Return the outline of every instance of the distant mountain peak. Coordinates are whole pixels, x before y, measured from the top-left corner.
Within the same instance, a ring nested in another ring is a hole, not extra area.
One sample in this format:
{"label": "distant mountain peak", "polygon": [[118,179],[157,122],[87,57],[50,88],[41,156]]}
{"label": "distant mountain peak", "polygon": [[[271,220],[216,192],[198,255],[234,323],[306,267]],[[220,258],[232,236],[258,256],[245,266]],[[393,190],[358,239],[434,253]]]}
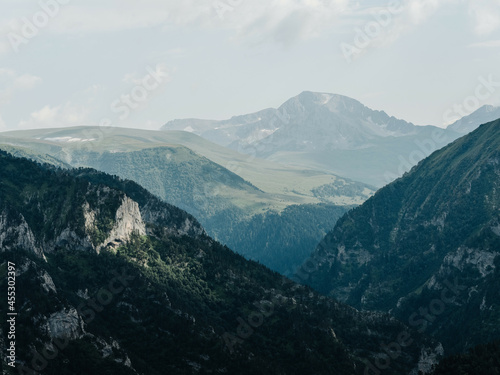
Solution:
{"label": "distant mountain peak", "polygon": [[500,106],[487,105],[483,105],[472,113],[458,120],[452,124],[448,126],[448,130],[449,129],[462,134],[466,134],[471,132],[475,130],[481,124],[489,122],[496,120],[500,118]]}
{"label": "distant mountain peak", "polygon": [[[371,109],[357,100],[344,95],[324,92],[304,91],[284,102],[277,108],[271,108],[221,121],[195,120],[183,120],[171,121],[163,126],[162,130],[189,130],[202,137],[220,145],[238,151],[285,164],[329,171],[333,173],[379,186],[388,181],[383,177],[387,172],[400,170],[400,156],[406,148],[411,152],[417,147],[414,143],[414,138],[419,137],[423,141],[432,137],[429,133],[439,128],[418,126],[406,121],[390,116],[386,112]],[[367,167],[373,163],[375,153],[385,159],[376,165]],[[365,153],[366,157],[347,157],[344,153]],[[402,142],[406,142],[406,146],[401,146]],[[368,169],[368,175],[363,171]]]}
{"label": "distant mountain peak", "polygon": [[343,95],[331,93],[321,92],[303,91],[298,95],[294,97],[285,102],[280,108],[290,102],[299,102],[303,104],[303,105],[322,106],[334,105],[335,107],[339,106],[343,106],[343,108],[348,109],[348,107],[353,105],[357,106],[366,107],[357,100]]}

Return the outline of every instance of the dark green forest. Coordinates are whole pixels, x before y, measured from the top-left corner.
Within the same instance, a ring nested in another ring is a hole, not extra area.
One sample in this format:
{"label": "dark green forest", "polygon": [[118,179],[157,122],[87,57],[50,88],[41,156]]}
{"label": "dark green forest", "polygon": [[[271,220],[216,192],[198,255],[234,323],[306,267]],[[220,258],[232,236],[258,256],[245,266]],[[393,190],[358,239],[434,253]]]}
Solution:
{"label": "dark green forest", "polygon": [[[447,354],[459,353],[473,346],[500,338],[500,301],[499,297],[500,273],[500,233],[497,228],[500,222],[500,120],[480,126],[477,130],[430,155],[402,177],[380,190],[363,204],[344,215],[320,244],[311,260],[319,265],[308,282],[314,288],[359,309],[389,311],[402,321],[432,336],[443,344]],[[425,311],[433,311],[432,316],[425,315]]]}
{"label": "dark green forest", "polygon": [[[381,351],[380,344],[409,329],[386,314],[362,313],[321,295],[237,254],[196,229],[198,225],[190,215],[159,200],[134,183],[91,170],[62,170],[0,153],[0,212],[10,211],[4,218],[8,224],[10,237],[3,242],[6,249],[0,255],[1,272],[5,274],[7,262],[15,262],[17,269],[17,343],[18,369],[6,369],[7,373],[78,374],[183,374],[216,372],[246,374],[363,374],[366,363]],[[148,218],[146,235],[133,234],[120,244],[105,247],[98,253],[93,249],[117,222],[113,212],[125,194],[134,199]],[[423,347],[433,348],[436,343],[411,330],[415,343],[404,355],[392,361],[390,375],[406,372],[414,367]],[[35,252],[16,240],[24,220],[33,231],[33,244],[40,252]],[[78,238],[93,238],[86,248],[74,247],[83,241],[62,243],[57,241],[66,228],[71,228]],[[98,212],[93,228],[86,225],[80,207],[88,205]],[[184,234],[172,230],[187,220],[192,220],[192,230]],[[0,288],[5,289],[6,278],[2,276]],[[1,327],[5,335],[7,327],[4,320]]]}
{"label": "dark green forest", "polygon": [[495,342],[484,345],[479,345],[469,350],[467,353],[456,355],[443,359],[436,368],[432,374],[433,375],[496,375],[500,374],[500,342]]}

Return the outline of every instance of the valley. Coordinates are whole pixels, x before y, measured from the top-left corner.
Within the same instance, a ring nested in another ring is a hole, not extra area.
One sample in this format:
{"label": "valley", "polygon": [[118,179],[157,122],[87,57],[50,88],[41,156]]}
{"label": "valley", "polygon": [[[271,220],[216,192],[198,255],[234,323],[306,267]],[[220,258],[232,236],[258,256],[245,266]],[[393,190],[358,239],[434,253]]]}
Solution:
{"label": "valley", "polygon": [[0,2],[0,375],[500,375],[500,1],[382,0],[298,0],[122,1],[13,0]]}
{"label": "valley", "polygon": [[[339,105],[367,116],[361,126],[370,125],[344,144],[328,145],[318,139],[309,141],[322,147],[292,146],[293,132],[282,135],[289,141],[243,138],[223,146],[195,134],[194,121],[189,131],[86,127],[3,132],[0,141],[1,267],[7,273],[7,264],[17,264],[20,295],[18,369],[21,373],[66,374],[94,373],[159,374],[166,370],[161,358],[169,356],[168,373],[275,373],[360,374],[446,374],[454,368],[488,368],[480,355],[491,356],[497,346],[480,346],[498,340],[498,222],[498,121],[479,126],[476,122],[497,114],[488,106],[444,130],[420,127],[378,114],[385,126],[371,122],[373,113],[346,99],[328,95],[320,105],[335,113]],[[399,164],[395,173],[383,172],[388,184],[380,189],[333,173],[333,169],[358,174],[359,180],[369,181],[374,172],[381,173],[382,158]],[[285,106],[312,105],[315,112],[319,94],[302,94]],[[124,281],[119,293],[109,292],[116,280]],[[346,165],[344,170],[323,164],[332,160]],[[455,362],[441,359],[453,354],[461,357]],[[287,151],[272,151],[276,141]],[[248,147],[256,147],[258,154],[247,154]],[[91,360],[78,362],[79,352]],[[7,350],[7,342],[0,341],[1,350]]]}

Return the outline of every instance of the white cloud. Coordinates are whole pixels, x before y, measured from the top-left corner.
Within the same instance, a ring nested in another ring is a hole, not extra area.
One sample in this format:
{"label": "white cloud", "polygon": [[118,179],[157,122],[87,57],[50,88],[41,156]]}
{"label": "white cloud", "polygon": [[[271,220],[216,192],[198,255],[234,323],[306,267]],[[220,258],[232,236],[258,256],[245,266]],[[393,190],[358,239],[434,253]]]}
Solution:
{"label": "white cloud", "polygon": [[[346,23],[352,25],[378,8],[387,8],[386,2],[378,1],[372,6],[360,6],[361,1],[349,0],[210,0],[203,1],[195,0],[151,0],[139,2],[135,0],[121,0],[119,9],[112,0],[87,0],[83,2],[71,2],[67,5],[62,5],[56,15],[50,19],[47,29],[54,33],[67,35],[124,31],[145,28],[155,28],[168,32],[174,27],[190,27],[228,30],[234,34],[235,40],[256,43],[271,41],[287,44],[317,36],[326,30],[337,29]],[[401,0],[400,3],[404,10],[388,41],[394,40],[410,28],[423,24],[444,5],[452,3],[469,11],[474,19],[474,31],[481,35],[488,34],[500,27],[500,1],[494,0]],[[19,12],[13,12],[0,22],[0,53],[9,49],[7,38],[1,36],[11,29],[11,24],[21,24]],[[24,15],[29,19],[32,14],[25,14],[28,8],[33,14],[36,11],[29,0],[18,0],[15,5],[24,11]]]}
{"label": "white cloud", "polygon": [[[67,35],[123,31],[144,28],[156,28],[166,31],[178,26],[190,26],[206,28],[225,29],[233,32],[240,38],[255,38],[257,34],[285,43],[318,35],[323,29],[332,27],[332,21],[341,14],[350,13],[352,0],[255,0],[251,1],[215,0],[200,1],[196,0],[151,0],[139,2],[134,0],[121,0],[119,9],[111,0],[87,0],[83,2],[74,2],[61,6],[59,11],[48,23],[47,28],[50,32]],[[0,23],[0,29],[6,27],[13,32],[11,25],[17,25],[14,31],[18,31],[22,24],[19,17],[12,16]],[[26,0],[19,0],[20,6],[31,3]],[[30,14],[24,15],[30,20]]]}
{"label": "white cloud", "polygon": [[20,75],[16,72],[12,70],[8,69],[0,68],[0,83],[3,88],[4,89],[0,89],[0,104],[6,104],[10,103],[14,95],[19,92],[27,91],[31,90],[37,86],[38,84],[42,82],[42,78],[29,74],[24,74]]}
{"label": "white cloud", "polygon": [[449,3],[453,0],[409,0],[407,5],[408,13],[410,19],[415,26],[424,22],[436,12],[439,8],[447,3]]}
{"label": "white cloud", "polygon": [[17,75],[16,72],[10,69],[2,68],[0,68],[0,80],[3,80],[14,77]]}
{"label": "white cloud", "polygon": [[31,114],[31,118],[35,121],[41,123],[53,123],[60,109],[60,107],[55,107],[51,108],[50,106],[45,106],[40,110]]}
{"label": "white cloud", "polygon": [[31,113],[29,119],[20,121],[18,128],[23,129],[45,128],[62,127],[80,125],[84,124],[88,111],[86,108],[77,106],[70,102],[68,102],[64,105],[54,107],[47,105],[35,112]]}
{"label": "white cloud", "polygon": [[[389,45],[393,43],[415,28],[420,27],[438,12],[442,8],[447,5],[455,3],[460,0],[408,0],[404,1],[400,1],[397,5],[393,7],[392,17],[386,26],[382,25],[383,32],[381,32],[379,37],[372,41],[374,46],[380,47]],[[380,14],[380,12],[387,12],[388,7],[373,7],[371,14]],[[372,15],[370,22],[374,19]]]}
{"label": "white cloud", "polygon": [[407,33],[415,28],[419,27],[427,21],[444,5],[458,0],[402,0],[388,3],[379,2],[369,6],[362,6],[358,3],[348,9],[348,13],[342,12],[342,16],[339,21],[348,27],[347,32],[349,36],[344,39],[341,45],[341,49],[344,55],[349,61],[359,58],[369,50],[368,46],[377,48],[391,45]]}
{"label": "white cloud", "polygon": [[[392,11],[392,17],[386,25],[382,25],[382,31],[374,38],[370,41],[371,45],[376,47],[390,45],[410,31],[420,27],[444,8],[459,7],[464,14],[469,13],[473,18],[473,27],[471,31],[481,35],[489,34],[500,28],[500,1],[495,0],[402,0],[394,4],[398,4],[392,9],[400,7],[400,11],[396,12]],[[341,22],[347,21],[350,26],[353,30],[357,27],[362,29],[375,20],[374,15],[380,14],[389,10],[387,5],[384,6],[378,5],[365,7],[351,5],[349,16],[344,18],[346,12],[343,12]],[[498,41],[491,41],[469,45],[471,47],[498,47]]]}
{"label": "white cloud", "polygon": [[470,12],[474,19],[474,30],[476,34],[481,35],[486,35],[490,34],[500,28],[500,3],[496,0],[486,0],[480,1],[474,0],[470,0]]}
{"label": "white cloud", "polygon": [[[394,20],[385,29],[379,38],[373,41],[373,45],[379,46],[388,45],[394,42],[411,30],[420,27],[443,8],[447,6],[461,7],[465,14],[469,13],[473,21],[473,26],[471,31],[479,35],[487,35],[500,29],[500,1],[496,0],[408,0],[401,1],[402,11],[394,16]],[[469,45],[469,47],[500,47],[500,40],[492,40]],[[370,7],[368,12],[375,13],[385,8],[377,7]],[[366,8],[364,11],[358,11],[359,15],[367,14]]]}
{"label": "white cloud", "polygon": [[23,74],[23,75],[16,77],[13,83],[13,89],[16,90],[30,90],[32,89],[40,83],[43,82],[41,78],[33,75],[27,74]]}
{"label": "white cloud", "polygon": [[237,40],[258,43],[272,41],[288,45],[292,44],[298,41],[316,37],[326,30],[340,25],[338,20],[341,15],[347,16],[353,12],[350,0],[309,0],[305,1],[291,0],[285,0],[263,1],[259,0],[250,2],[245,1],[231,11],[223,12],[223,19],[216,14],[211,21],[212,26],[228,29],[235,32]]}

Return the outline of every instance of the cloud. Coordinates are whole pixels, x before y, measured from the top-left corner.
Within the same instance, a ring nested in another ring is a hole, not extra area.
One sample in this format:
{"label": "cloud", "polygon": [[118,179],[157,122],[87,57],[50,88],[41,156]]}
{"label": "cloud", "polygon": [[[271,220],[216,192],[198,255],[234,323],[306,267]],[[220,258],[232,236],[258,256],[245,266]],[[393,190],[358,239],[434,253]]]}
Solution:
{"label": "cloud", "polygon": [[347,33],[349,36],[345,38],[341,44],[341,49],[348,60],[358,58],[368,51],[367,46],[374,47],[384,47],[392,44],[409,32],[425,23],[443,6],[459,0],[403,0],[386,3],[379,2],[368,6],[357,3],[348,7],[348,12],[342,12],[342,17],[339,19],[341,23],[347,26]]}
{"label": "cloud", "polygon": [[40,77],[29,74],[19,74],[13,70],[9,69],[0,68],[0,81],[7,87],[12,90],[18,90],[20,91],[33,89],[37,85],[43,81]]}
{"label": "cloud", "polygon": [[2,79],[11,78],[16,76],[16,72],[10,69],[2,68],[0,68],[0,80]]}
{"label": "cloud", "polygon": [[20,121],[18,128],[21,129],[47,128],[72,126],[84,124],[88,111],[86,108],[77,106],[70,102],[68,102],[64,105],[54,107],[47,105],[35,112],[31,113],[29,119]]}
{"label": "cloud", "polygon": [[60,110],[60,107],[55,107],[51,108],[50,106],[45,106],[40,110],[31,114],[31,118],[35,121],[41,123],[53,123]]}
{"label": "cloud", "polygon": [[442,6],[446,4],[451,2],[453,0],[409,0],[407,6],[408,14],[411,21],[414,25],[418,25],[425,22],[428,18],[435,14],[438,9]]}
{"label": "cloud", "polygon": [[[457,3],[460,0],[407,0],[405,1],[396,2],[397,6],[394,6],[393,16],[388,25],[384,27],[380,37],[373,41],[373,45],[378,46],[386,46],[395,42],[409,32],[423,25],[439,12],[445,6]],[[388,7],[378,7],[373,9],[372,13],[375,14],[382,12],[387,12]]]}
{"label": "cloud", "polygon": [[9,69],[0,68],[0,85],[4,87],[0,91],[0,104],[6,104],[10,103],[14,95],[18,92],[28,91],[33,89],[43,81],[40,77],[29,74],[19,74],[13,70]]}
{"label": "cloud", "polygon": [[474,20],[474,32],[479,35],[488,35],[500,28],[500,3],[496,0],[486,0],[480,1],[474,0],[470,0],[470,6],[469,10]]}
{"label": "cloud", "polygon": [[[410,31],[421,26],[439,12],[443,8],[447,6],[460,7],[465,14],[469,14],[472,18],[473,26],[471,31],[479,35],[488,35],[500,28],[500,2],[497,0],[407,0],[401,2],[401,11],[394,15],[393,22],[389,24],[381,35],[373,44],[379,46],[388,45],[394,42]],[[500,47],[500,40],[493,40],[469,45],[469,47]],[[372,14],[384,9],[383,7],[370,7]],[[366,9],[359,14],[367,13]]]}
{"label": "cloud", "polygon": [[27,74],[23,74],[23,75],[16,77],[13,83],[13,89],[21,91],[22,90],[30,90],[37,86],[38,84],[42,82],[41,78],[33,75]]}
{"label": "cloud", "polygon": [[402,33],[425,23],[440,10],[443,6],[456,2],[456,0],[408,0],[402,9],[401,15],[398,19],[398,30]]}
{"label": "cloud", "polygon": [[[64,35],[115,32],[139,29],[156,29],[167,32],[176,27],[190,27],[226,30],[232,33],[235,41],[244,41],[254,43],[272,41],[288,45],[298,41],[316,37],[329,30],[337,30],[347,24],[352,26],[361,21],[371,17],[370,13],[379,8],[387,8],[386,2],[378,1],[372,6],[360,6],[361,1],[349,0],[211,0],[204,1],[194,0],[151,0],[139,2],[135,0],[121,0],[119,9],[112,0],[87,0],[83,2],[71,2],[67,5],[61,5],[59,10],[48,22],[47,28],[50,32]],[[500,27],[500,6],[498,0],[402,0],[398,3],[404,8],[397,25],[393,29],[388,42],[394,41],[407,30],[424,23],[445,5],[450,4],[463,7],[474,19],[474,31],[480,35],[488,34]],[[21,14],[29,19],[39,10],[29,0],[17,0],[12,14],[5,13],[0,23],[0,53],[9,49],[7,38],[1,36],[12,30],[11,25],[21,25]]]}
{"label": "cloud", "polygon": [[[139,2],[135,0],[120,0],[120,9],[110,0],[87,0],[83,2],[71,2],[67,5],[61,5],[60,9],[49,21],[46,28],[52,33],[68,35],[124,31],[144,28],[168,31],[175,27],[193,26],[198,28],[221,29],[233,32],[237,39],[255,38],[257,34],[265,40],[270,39],[286,44],[301,39],[317,36],[323,29],[332,27],[332,21],[341,14],[346,15],[351,11],[353,1],[349,0],[211,0],[204,1],[194,0],[151,0]],[[18,32],[23,23],[18,11],[15,16],[11,14],[0,23],[0,31],[3,27]],[[32,2],[25,0],[19,0],[16,6],[23,8],[25,18],[32,18],[33,14],[26,13],[27,9],[35,13],[34,7],[27,6]],[[13,30],[11,25],[17,25]]]}
{"label": "cloud", "polygon": [[251,2],[244,2],[230,10],[223,13],[217,12],[218,17],[213,18],[211,22],[213,26],[229,30],[235,33],[235,41],[248,41],[252,43],[259,43],[271,41],[286,45],[290,45],[298,41],[305,40],[319,36],[326,30],[338,26],[341,15],[346,16],[353,12],[351,1],[345,0],[309,0],[305,1],[291,0],[285,0],[263,1],[259,0]]}

